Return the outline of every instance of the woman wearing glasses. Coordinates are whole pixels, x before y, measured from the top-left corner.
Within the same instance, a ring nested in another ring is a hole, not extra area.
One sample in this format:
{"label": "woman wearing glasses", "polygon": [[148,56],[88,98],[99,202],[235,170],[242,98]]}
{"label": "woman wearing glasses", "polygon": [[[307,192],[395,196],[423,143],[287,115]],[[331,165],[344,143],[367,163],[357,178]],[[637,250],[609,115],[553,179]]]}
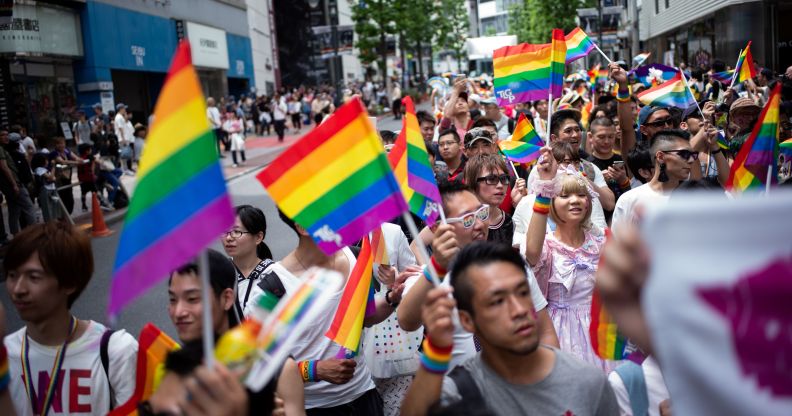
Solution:
{"label": "woman wearing glasses", "polygon": [[237,290],[238,306],[237,310],[240,316],[251,297],[251,291],[261,278],[266,268],[273,264],[271,251],[264,242],[267,227],[265,215],[261,210],[249,205],[241,205],[236,207],[236,217],[233,227],[224,234],[221,241],[226,253],[233,261],[237,276]]}
{"label": "woman wearing glasses", "polygon": [[469,159],[465,168],[465,182],[476,195],[481,202],[489,206],[488,233],[488,241],[493,241],[505,243],[511,245],[514,226],[511,216],[499,208],[505,198],[512,178],[507,173],[507,166],[503,159],[497,155],[485,154],[479,154]]}
{"label": "woman wearing glasses", "polygon": [[[591,303],[595,282],[595,274],[605,237],[591,232],[591,217],[593,200],[598,197],[591,184],[580,171],[570,166],[559,171],[559,165],[550,147],[544,147],[537,165],[539,180],[533,183],[533,192],[536,196],[526,238],[525,249],[526,260],[531,265],[541,289],[548,302],[548,311],[559,340],[561,349],[608,372],[615,367],[614,363],[601,360],[592,349],[589,336],[589,327],[591,320]],[[548,230],[548,216],[556,225],[554,230]]]}

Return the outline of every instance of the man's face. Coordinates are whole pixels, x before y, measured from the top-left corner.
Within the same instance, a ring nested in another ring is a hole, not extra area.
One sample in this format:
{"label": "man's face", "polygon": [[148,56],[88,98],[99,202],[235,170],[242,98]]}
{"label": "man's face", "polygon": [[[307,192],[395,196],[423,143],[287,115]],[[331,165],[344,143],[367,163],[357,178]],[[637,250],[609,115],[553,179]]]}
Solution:
{"label": "man's face", "polygon": [[[179,339],[183,342],[188,342],[202,337],[202,309],[201,286],[200,278],[193,273],[173,273],[168,290],[169,298],[168,314],[177,331]],[[212,293],[212,312],[215,331],[222,326],[223,319],[226,319],[224,311],[220,306],[218,299]]]}
{"label": "man's face", "polygon": [[536,312],[535,312],[525,271],[510,263],[500,261],[481,266],[473,266],[467,269],[468,277],[473,289],[473,295],[471,303],[474,315],[460,310],[460,320],[466,330],[475,334],[486,348],[496,352],[506,352],[516,355],[525,355],[533,353],[539,347],[539,331]]}
{"label": "man's face", "polygon": [[444,160],[448,161],[450,160],[454,160],[460,156],[461,152],[461,145],[459,141],[455,139],[455,136],[449,134],[444,136],[439,137],[438,141],[438,145],[439,151]]}
{"label": "man's face", "polygon": [[665,151],[659,151],[654,155],[658,161],[666,164],[666,172],[670,181],[682,181],[687,180],[695,161],[692,157],[685,158],[677,152],[681,150],[686,150],[692,153],[692,149],[688,141],[684,140],[676,140],[672,146]]}
{"label": "man's face", "polygon": [[557,136],[553,135],[555,140],[563,142],[569,142],[575,149],[579,148],[582,130],[578,122],[573,119],[565,119],[561,121]]}
{"label": "man's face", "polygon": [[490,120],[495,121],[500,120],[501,116],[500,109],[497,104],[486,104],[484,107],[485,112],[484,117]]}
{"label": "man's face", "polygon": [[455,109],[457,114],[462,114],[460,113],[468,112],[470,107],[469,106],[467,101],[465,98],[459,97],[456,102],[454,106]]}
{"label": "man's face", "polygon": [[631,109],[634,122],[637,119],[640,112],[640,108],[638,104],[635,102],[631,101]]}
{"label": "man's face", "polygon": [[699,119],[694,117],[689,117],[685,122],[686,127],[692,136],[693,135],[697,134],[701,128],[702,120]]}
{"label": "man's face", "polygon": [[[472,191],[464,191],[453,194],[448,201],[446,213],[447,217],[452,218],[459,218],[469,214],[475,213],[483,205]],[[473,224],[470,228],[465,228],[463,223],[459,222],[452,224],[455,230],[456,239],[460,249],[474,241],[486,241],[488,234],[488,224],[474,216],[475,220]]]}
{"label": "man's face", "polygon": [[666,109],[661,109],[653,112],[640,127],[640,130],[643,136],[650,140],[660,131],[674,128],[674,123],[670,113]]}
{"label": "man's face", "polygon": [[18,268],[7,272],[6,283],[6,288],[13,303],[22,320],[29,323],[37,323],[43,321],[67,307],[69,295],[73,294],[75,289],[61,287],[56,277],[50,273],[46,272],[39,259],[38,253],[33,253],[29,259]]}
{"label": "man's face", "polygon": [[548,108],[547,101],[545,100],[540,100],[535,106],[536,111],[540,113],[541,114],[546,114],[546,112]]}
{"label": "man's face", "polygon": [[476,140],[467,147],[465,149],[465,155],[469,158],[479,154],[493,154],[495,151],[495,146],[489,141],[481,139]]}
{"label": "man's face", "polygon": [[604,154],[609,154],[613,149],[616,133],[615,127],[611,126],[597,126],[590,129],[588,133],[588,137],[591,142],[593,148],[597,153]]}
{"label": "man's face", "polygon": [[423,121],[419,125],[420,131],[423,138],[426,143],[433,141],[435,124],[436,123]]}
{"label": "man's face", "polygon": [[62,152],[65,150],[66,146],[65,141],[63,140],[57,140],[55,143],[55,149],[60,152]]}

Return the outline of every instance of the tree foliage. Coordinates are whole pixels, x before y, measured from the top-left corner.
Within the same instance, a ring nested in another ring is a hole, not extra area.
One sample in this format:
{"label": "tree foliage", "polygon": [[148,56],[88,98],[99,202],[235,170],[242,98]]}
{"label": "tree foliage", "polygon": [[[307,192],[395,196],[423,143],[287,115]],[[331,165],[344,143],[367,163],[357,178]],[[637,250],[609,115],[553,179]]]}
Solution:
{"label": "tree foliage", "polygon": [[573,29],[576,25],[577,8],[593,7],[597,4],[595,0],[522,0],[524,1],[511,7],[509,15],[509,33],[518,36],[518,42],[539,43],[549,43],[552,29],[559,28],[567,32]]}
{"label": "tree foliage", "polygon": [[438,18],[436,26],[436,32],[437,38],[436,45],[443,49],[453,51],[458,62],[461,62],[462,54],[465,42],[469,35],[469,28],[468,13],[466,7],[466,0],[446,0],[441,2],[438,12]]}

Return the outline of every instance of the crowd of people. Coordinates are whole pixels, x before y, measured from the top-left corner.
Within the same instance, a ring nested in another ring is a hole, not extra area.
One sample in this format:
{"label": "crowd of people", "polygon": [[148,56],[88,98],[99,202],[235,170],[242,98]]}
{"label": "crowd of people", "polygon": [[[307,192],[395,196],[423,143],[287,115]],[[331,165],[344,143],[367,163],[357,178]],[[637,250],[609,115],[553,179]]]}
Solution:
{"label": "crowd of people", "polygon": [[[699,105],[684,109],[642,105],[634,95],[646,86],[636,83],[624,63],[609,64],[609,81],[592,86],[586,79],[567,78],[564,95],[552,103],[542,100],[500,108],[487,82],[457,77],[439,100],[437,114],[420,110],[416,115],[438,184],[445,220],[411,233],[400,220],[380,226],[390,264],[376,264],[374,274],[376,313],[366,317],[362,345],[354,356],[337,357],[338,347],[325,335],[344,292],[339,287],[292,349],[278,376],[261,391],[250,391],[222,363],[208,369],[202,361],[203,308],[210,308],[213,333],[219,338],[245,319],[261,297],[291,295],[299,288],[302,274],[315,265],[350,276],[360,250],[350,246],[327,256],[303,227],[281,212],[279,218],[297,238],[297,245],[285,257],[275,260],[266,242],[269,221],[259,207],[237,206],[235,225],[219,238],[225,253],[209,251],[210,305],[203,304],[197,264],[187,263],[169,275],[167,311],[183,348],[168,355],[163,376],[150,399],[137,405],[139,414],[235,415],[240,414],[319,415],[516,415],[669,415],[674,408],[640,310],[640,288],[650,268],[636,228],[646,207],[662,204],[681,189],[724,188],[732,159],[752,129],[773,85],[782,82],[781,140],[792,137],[789,118],[792,107],[792,67],[780,77],[766,70],[760,78],[731,89],[702,72],[690,74]],[[0,375],[0,401],[18,414],[102,414],[128,401],[134,389],[137,343],[132,335],[74,315],[71,308],[93,275],[93,258],[88,237],[63,222],[52,221],[15,231],[3,261],[7,290],[26,327],[4,337],[8,372]],[[308,90],[257,98],[243,98],[239,105],[207,99],[207,114],[217,133],[219,150],[230,150],[235,163],[245,163],[244,144],[236,143],[245,132],[263,133],[272,125],[281,140],[287,121],[295,131],[328,117],[335,110],[327,94]],[[630,324],[621,328],[647,357],[641,362],[604,360],[593,350],[589,332],[594,291]],[[509,138],[521,113],[546,142],[535,164],[514,164],[499,153],[498,141]],[[103,154],[100,135],[111,137],[109,118],[98,109],[87,133]],[[52,151],[55,163],[84,166],[85,157],[72,155],[59,142]],[[432,254],[428,261],[441,277],[438,287],[421,259],[422,245]],[[131,146],[138,129],[118,136],[118,147]],[[379,131],[386,151],[392,149],[396,132]],[[134,168],[132,158],[120,156],[116,170]],[[13,180],[11,195],[21,199],[20,183]],[[1,158],[0,170],[8,174],[11,158]],[[283,235],[267,239],[281,245]],[[9,134],[0,133],[0,141],[9,142]],[[718,145],[720,134],[728,145]]]}

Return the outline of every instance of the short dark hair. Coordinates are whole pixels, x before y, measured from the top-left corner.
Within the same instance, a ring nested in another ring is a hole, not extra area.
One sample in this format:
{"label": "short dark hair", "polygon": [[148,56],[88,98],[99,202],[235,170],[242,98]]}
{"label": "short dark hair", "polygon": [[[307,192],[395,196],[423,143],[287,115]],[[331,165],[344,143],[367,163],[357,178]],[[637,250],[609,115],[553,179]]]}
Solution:
{"label": "short dark hair", "polygon": [[572,111],[557,111],[551,114],[551,134],[558,136],[559,131],[563,122],[567,120],[571,120],[575,121],[578,125],[580,124],[579,119],[575,118]]}
{"label": "short dark hair", "polygon": [[465,164],[464,173],[465,182],[474,193],[478,193],[478,183],[477,179],[482,172],[487,169],[491,171],[500,170],[505,174],[510,174],[506,163],[501,156],[492,154],[479,154],[470,158]]}
{"label": "short dark hair", "polygon": [[76,229],[67,222],[59,221],[52,221],[47,223],[31,225],[17,234],[9,244],[3,262],[5,272],[21,267],[33,254],[37,254],[42,266],[46,273],[54,275],[60,287],[76,289],[67,299],[67,304],[70,308],[86,287],[92,276],[94,269],[94,264],[90,238],[87,234]]}
{"label": "short dark hair", "polygon": [[279,208],[278,209],[279,218],[291,229],[297,234],[299,235],[297,228],[296,223]]}
{"label": "short dark hair", "polygon": [[629,152],[626,156],[626,163],[630,171],[641,183],[646,183],[648,180],[642,177],[639,172],[640,169],[645,169],[649,170],[653,167],[653,163],[649,148],[645,145],[638,145]]}
{"label": "short dark hair", "polygon": [[[210,284],[215,296],[220,296],[225,289],[234,289],[236,282],[236,270],[229,258],[215,250],[211,249],[207,249],[208,253],[209,273]],[[192,261],[181,266],[173,272],[176,274],[195,274],[197,277],[199,272],[197,261]]]}
{"label": "short dark hair", "polygon": [[451,197],[457,194],[464,192],[469,192],[474,193],[460,180],[453,180],[443,179],[438,182],[438,188],[441,198],[444,212],[448,212],[450,207],[448,201]]}
{"label": "short dark hair", "polygon": [[592,120],[589,127],[589,131],[594,135],[595,127],[615,127],[614,123],[613,122],[610,118],[606,117],[600,117]]}
{"label": "short dark hair", "polygon": [[458,142],[462,141],[456,129],[452,127],[453,128],[449,128],[442,131],[438,134],[438,142],[440,138],[447,135],[452,135],[455,139]]}
{"label": "short dark hair", "polygon": [[381,139],[384,144],[394,144],[397,138],[397,134],[395,132],[388,130],[381,130],[378,132]]}
{"label": "short dark hair", "polygon": [[423,122],[429,123],[436,124],[436,120],[429,112],[422,110],[416,112],[416,117],[419,123],[425,123]]}
{"label": "short dark hair", "polygon": [[[260,231],[265,237],[267,232],[267,223],[265,215],[261,209],[248,205],[240,205],[236,207],[236,214],[240,219],[240,221],[247,231],[253,234],[258,234]],[[265,242],[263,241],[257,245],[256,250],[257,256],[261,259],[272,259],[272,255],[271,251]]]}
{"label": "short dark hair", "polygon": [[479,127],[491,127],[497,130],[497,126],[494,121],[491,120],[483,117],[480,117],[475,121],[471,127],[471,129]]}
{"label": "short dark hair", "polygon": [[661,146],[674,142],[682,140],[683,141],[689,141],[691,135],[687,131],[676,129],[666,129],[659,132],[652,138],[650,151],[653,159],[655,154]]}
{"label": "short dark hair", "polygon": [[451,284],[453,288],[453,295],[457,303],[457,308],[473,315],[472,301],[473,293],[473,287],[467,272],[470,267],[477,266],[484,266],[496,262],[505,262],[513,265],[525,273],[526,263],[520,254],[506,243],[478,241],[470,244],[463,248],[456,256],[450,268]]}

